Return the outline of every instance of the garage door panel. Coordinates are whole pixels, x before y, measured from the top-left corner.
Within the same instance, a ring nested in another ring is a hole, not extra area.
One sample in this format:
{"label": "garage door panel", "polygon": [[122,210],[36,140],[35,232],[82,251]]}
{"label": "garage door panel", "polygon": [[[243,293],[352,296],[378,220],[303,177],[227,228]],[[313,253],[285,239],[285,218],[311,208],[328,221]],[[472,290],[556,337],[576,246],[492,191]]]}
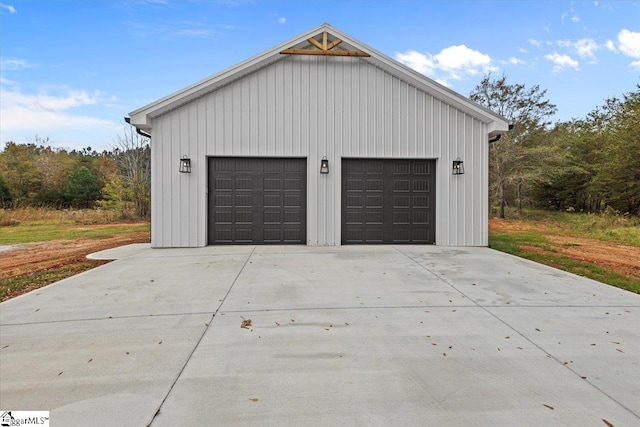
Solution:
{"label": "garage door panel", "polygon": [[[236,178],[235,181],[235,188],[233,187],[228,190],[234,191],[232,190],[239,191],[252,191],[254,186],[252,178]],[[230,179],[229,179],[229,181],[234,181]]]}
{"label": "garage door panel", "polygon": [[419,192],[429,192],[430,188],[429,187],[429,181],[421,179],[416,179],[415,181],[414,179],[412,183],[413,187],[413,191],[414,193]]}
{"label": "garage door panel", "polygon": [[398,192],[410,192],[411,190],[411,181],[409,180],[401,180],[397,179],[393,181],[394,186],[393,191],[397,193]]}
{"label": "garage door panel", "polygon": [[[301,212],[296,210],[297,211],[284,212],[284,224],[289,225],[301,225],[305,222],[304,221],[302,217]],[[300,228],[296,228],[294,229],[298,229]]]}
{"label": "garage door panel", "polygon": [[429,204],[429,197],[420,195],[421,196],[413,196],[413,207],[416,208],[423,208],[427,209],[430,207]]}
{"label": "garage door panel", "polygon": [[396,225],[402,224],[407,225],[411,224],[411,217],[410,212],[406,211],[407,212],[401,212],[395,211],[397,212],[393,212],[393,224]]}
{"label": "garage door panel", "polygon": [[432,191],[435,181],[435,160],[395,159],[342,159],[342,244],[358,243],[435,243],[435,211],[431,203]]}
{"label": "garage door panel", "polygon": [[384,216],[383,212],[380,210],[378,211],[370,211],[366,212],[366,224],[369,224],[382,225],[384,220]]}
{"label": "garage door panel", "polygon": [[346,182],[346,190],[347,192],[352,191],[362,191],[364,187],[364,181],[361,179],[347,179]]}
{"label": "garage door panel", "polygon": [[284,197],[284,202],[283,206],[286,208],[301,208],[303,203],[303,201],[300,195],[296,194],[285,194]]}
{"label": "garage door panel", "polygon": [[265,178],[263,181],[263,189],[266,193],[271,191],[276,192],[280,192],[282,189],[282,180],[277,178]]}
{"label": "garage door panel", "polygon": [[406,175],[410,174],[411,170],[411,163],[408,161],[395,161],[394,160],[393,165],[394,174],[405,175]]}
{"label": "garage door panel", "polygon": [[413,216],[412,223],[418,225],[424,225],[429,224],[429,214],[430,213],[425,210],[423,211],[414,211],[412,212]]}
{"label": "garage door panel", "polygon": [[282,221],[282,213],[279,211],[265,211],[263,214],[263,223],[267,225],[274,224],[280,224]]}
{"label": "garage door panel", "polygon": [[368,192],[382,192],[384,187],[384,181],[381,179],[367,179],[366,182],[366,188]]}
{"label": "garage door panel", "polygon": [[411,197],[407,195],[402,195],[404,196],[393,196],[393,208],[399,209],[402,208],[409,208],[410,206]]}
{"label": "garage door panel", "polygon": [[209,158],[209,233],[208,244],[253,244],[306,243],[306,159],[242,158]]}
{"label": "garage door panel", "polygon": [[301,179],[284,179],[284,191],[295,192],[299,192],[303,190],[302,181]]}
{"label": "garage door panel", "polygon": [[383,196],[381,195],[367,195],[366,198],[366,207],[369,208],[378,209],[382,209],[383,207]]}
{"label": "garage door panel", "polygon": [[430,175],[432,169],[435,165],[435,161],[431,161],[429,162],[415,162],[412,164],[413,168],[412,172],[414,176],[415,175]]}
{"label": "garage door panel", "polygon": [[364,162],[366,166],[365,170],[366,170],[368,175],[378,175],[383,174],[384,170],[384,166],[382,161],[377,161],[373,160],[375,161],[368,161]]}
{"label": "garage door panel", "polygon": [[272,207],[278,208],[282,206],[282,199],[281,195],[277,194],[274,195],[270,194],[268,195],[264,195],[263,198],[263,207],[268,208],[274,208]]}
{"label": "garage door panel", "polygon": [[233,180],[229,178],[218,178],[214,181],[215,183],[214,188],[219,191],[232,191],[233,189]]}
{"label": "garage door panel", "polygon": [[215,213],[215,223],[218,224],[232,224],[233,222],[233,217],[234,215],[232,211],[224,211],[220,210]]}
{"label": "garage door panel", "polygon": [[306,161],[302,161],[304,162],[287,162],[283,163],[283,171],[286,173],[290,173],[302,175],[306,175]]}
{"label": "garage door panel", "polygon": [[232,207],[233,205],[233,195],[229,194],[217,194],[214,196],[216,205],[220,207]]}

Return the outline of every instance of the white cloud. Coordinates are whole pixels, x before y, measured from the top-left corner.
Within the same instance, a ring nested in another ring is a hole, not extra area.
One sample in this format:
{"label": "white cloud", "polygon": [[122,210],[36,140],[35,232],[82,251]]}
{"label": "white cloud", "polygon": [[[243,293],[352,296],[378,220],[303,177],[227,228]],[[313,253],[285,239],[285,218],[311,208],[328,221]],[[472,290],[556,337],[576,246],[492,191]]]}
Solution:
{"label": "white cloud", "polygon": [[517,50],[521,53],[526,54],[528,52],[527,49],[523,48],[520,48]]}
{"label": "white cloud", "polygon": [[634,59],[640,59],[640,32],[634,32],[624,29],[618,33],[619,50],[624,54]]}
{"label": "white cloud", "polygon": [[570,40],[558,40],[554,43],[558,46],[565,48],[570,48],[574,50],[581,58],[585,59],[587,58],[596,61],[595,53],[603,47],[606,47],[606,45],[600,45],[592,39],[588,38],[584,38],[574,42]]}
{"label": "white cloud", "polygon": [[571,19],[572,22],[576,23],[580,21],[580,18],[579,17],[574,15]]}
{"label": "white cloud", "polygon": [[526,64],[526,62],[518,58],[514,57],[510,57],[509,59],[505,60],[499,60],[499,63],[503,65],[521,65]]}
{"label": "white cloud", "polygon": [[283,24],[285,24],[287,20],[287,18],[283,16],[279,18],[278,19],[278,23]]}
{"label": "white cloud", "polygon": [[425,54],[411,50],[401,53],[396,53],[395,58],[400,62],[421,73],[434,78],[441,84],[448,85],[448,80],[461,80],[467,77],[498,70],[493,64],[490,56],[462,45],[454,45],[441,50],[438,54]]}
{"label": "white cloud", "polygon": [[14,6],[5,4],[0,2],[0,9],[6,9],[10,14],[14,14],[17,13],[17,12]]}
{"label": "white cloud", "polygon": [[581,39],[572,45],[576,50],[578,54],[581,58],[590,58],[595,60],[595,52],[601,47],[592,39]]}
{"label": "white cloud", "polygon": [[617,50],[615,46],[615,43],[611,40],[607,40],[605,44],[604,45],[605,48],[611,51],[616,52]]}
{"label": "white cloud", "polygon": [[575,70],[579,70],[579,62],[566,55],[561,55],[557,53],[545,55],[545,59],[546,59],[554,63],[553,71],[558,72],[568,67],[574,68]]}
{"label": "white cloud", "polygon": [[496,68],[491,66],[491,60],[490,56],[469,48],[464,45],[456,45],[443,49],[435,58],[440,68],[449,71],[462,70],[469,74],[474,75],[481,71],[489,68],[493,70]]}
{"label": "white cloud", "polygon": [[532,45],[538,47],[542,46],[541,45],[541,42],[537,40],[533,39],[528,39],[528,42]]}
{"label": "white cloud", "polygon": [[5,71],[12,71],[19,70],[27,68],[31,68],[34,66],[27,61],[22,59],[5,59],[0,61],[0,68]]}
{"label": "white cloud", "polygon": [[171,34],[174,36],[197,37],[207,37],[213,34],[214,33],[212,30],[208,29],[190,29],[184,28],[186,29],[180,29]]}
{"label": "white cloud", "polygon": [[404,53],[395,53],[395,59],[402,63],[419,72],[428,76],[433,76],[435,71],[436,65],[432,59],[426,55],[413,50],[409,50]]}
{"label": "white cloud", "polygon": [[[210,37],[220,35],[221,32],[213,28],[204,21],[178,21],[158,20],[155,22],[130,22],[126,24],[129,28],[130,33],[136,36],[142,37],[157,36],[164,39],[173,39],[177,37]],[[222,25],[215,27],[225,29]]]}
{"label": "white cloud", "polygon": [[64,86],[55,88],[42,88],[38,94],[28,94],[15,87],[8,90],[4,87],[0,87],[0,119],[3,136],[2,141],[6,138],[5,134],[26,131],[33,133],[47,134],[51,131],[78,130],[86,130],[95,128],[113,127],[118,125],[111,121],[91,116],[74,110],[92,106],[101,105],[115,99],[102,92],[98,91],[90,92],[83,90],[74,90]]}

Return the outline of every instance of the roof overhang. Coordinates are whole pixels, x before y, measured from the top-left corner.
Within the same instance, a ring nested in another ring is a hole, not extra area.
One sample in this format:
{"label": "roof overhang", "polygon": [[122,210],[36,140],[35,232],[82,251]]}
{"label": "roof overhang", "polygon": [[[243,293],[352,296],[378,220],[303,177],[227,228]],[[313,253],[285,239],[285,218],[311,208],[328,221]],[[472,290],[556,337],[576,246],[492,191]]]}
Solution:
{"label": "roof overhang", "polygon": [[[370,62],[425,92],[487,124],[490,138],[509,130],[508,121],[503,117],[404,65],[347,35],[327,24],[323,24],[227,69],[149,104],[130,113],[130,124],[149,133],[152,127],[152,119],[201,97],[217,89],[286,57],[292,51],[307,51],[315,46],[322,51],[322,48],[309,40],[322,34],[325,49],[328,53],[335,47],[334,53],[339,50],[338,56],[355,56],[354,60]],[[343,52],[362,52],[368,55],[350,55]],[[326,50],[334,41],[340,39],[339,43]]]}

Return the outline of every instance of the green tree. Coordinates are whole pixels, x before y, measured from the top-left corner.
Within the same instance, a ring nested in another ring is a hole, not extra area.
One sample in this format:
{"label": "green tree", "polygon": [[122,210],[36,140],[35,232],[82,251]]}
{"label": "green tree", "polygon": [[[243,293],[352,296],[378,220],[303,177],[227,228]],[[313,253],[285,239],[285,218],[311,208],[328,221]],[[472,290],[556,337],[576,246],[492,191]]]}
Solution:
{"label": "green tree", "polygon": [[67,200],[72,206],[80,208],[89,208],[94,202],[100,198],[100,193],[102,186],[99,182],[97,176],[84,166],[81,166],[77,169],[68,175],[68,184],[65,192],[65,196]]}
{"label": "green tree", "polygon": [[554,206],[599,213],[608,207],[612,210],[636,215],[640,214],[640,89],[620,97],[608,98],[603,105],[596,108],[583,119],[558,124],[549,134],[548,144],[565,153],[565,162],[547,182],[541,183],[534,190],[540,206]]}
{"label": "green tree", "polygon": [[550,118],[556,111],[556,106],[546,99],[546,90],[542,90],[538,84],[528,89],[524,84],[509,84],[506,76],[493,80],[488,73],[469,95],[472,100],[505,117],[513,126],[512,130],[504,135],[500,140],[491,144],[489,153],[490,179],[490,190],[491,198],[500,205],[500,217],[505,218],[505,207],[509,202],[521,204],[526,189],[537,179],[544,175],[543,167],[559,160],[556,152],[540,144],[540,140],[544,137],[550,123]]}
{"label": "green tree", "polygon": [[592,201],[589,195],[588,188],[593,175],[593,164],[584,161],[588,156],[589,151],[588,134],[582,121],[574,120],[569,122],[559,123],[546,135],[545,143],[558,153],[557,157],[561,158],[561,162],[555,162],[553,166],[545,169],[545,174],[536,180],[532,188],[533,205],[537,207],[582,210],[590,210],[589,205]]}
{"label": "green tree", "polygon": [[133,193],[130,188],[126,187],[121,177],[114,173],[102,189],[101,194],[102,198],[98,201],[98,205],[103,209],[120,212],[120,216],[125,219],[130,217],[134,213],[129,211],[128,206],[133,200]]}
{"label": "green tree", "polygon": [[6,181],[2,175],[0,175],[0,208],[5,208],[9,206],[13,200],[9,187],[6,182]]}
{"label": "green tree", "polygon": [[636,91],[625,95],[622,99],[614,98],[608,101],[611,106],[612,114],[600,153],[603,160],[602,165],[594,179],[594,184],[604,195],[606,204],[619,211],[639,215],[640,211],[640,84]]}
{"label": "green tree", "polygon": [[35,195],[41,187],[42,179],[40,172],[35,161],[35,159],[42,148],[34,144],[18,144],[14,142],[7,142],[0,159],[0,163],[5,171],[4,176],[13,196],[14,202],[20,204],[30,204],[33,200]]}

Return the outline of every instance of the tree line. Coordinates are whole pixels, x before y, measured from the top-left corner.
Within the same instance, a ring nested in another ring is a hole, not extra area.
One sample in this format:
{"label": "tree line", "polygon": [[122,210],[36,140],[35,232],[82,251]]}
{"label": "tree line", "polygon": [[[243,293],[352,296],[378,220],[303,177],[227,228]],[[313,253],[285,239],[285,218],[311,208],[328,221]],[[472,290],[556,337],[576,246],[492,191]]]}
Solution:
{"label": "tree line", "polygon": [[[490,204],[499,209],[499,215],[504,218],[506,207],[529,207],[597,213],[604,212],[640,216],[640,84],[632,92],[608,99],[583,118],[552,124],[551,119],[558,109],[546,96],[546,91],[537,85],[527,88],[524,84],[511,84],[505,76],[495,79],[490,74],[485,76],[470,94],[470,99],[507,118],[514,127],[497,141],[491,143],[489,152]],[[51,148],[47,139],[36,138],[36,143],[29,144],[7,143],[0,155],[0,205],[5,208],[20,206],[48,206],[58,208],[74,207],[78,208],[97,207],[122,211],[123,216],[147,217],[150,213],[150,140],[137,134],[131,126],[125,125],[122,134],[117,136],[114,149],[100,153],[88,147],[79,151]]]}
{"label": "tree line", "polygon": [[54,208],[101,208],[120,211],[123,217],[148,217],[150,213],[150,148],[148,139],[137,134],[128,124],[122,134],[116,137],[114,149],[97,152],[90,147],[71,151],[60,148],[52,148],[49,139],[36,137],[34,143],[19,144],[11,141],[6,143],[0,154],[0,207],[6,209],[10,208],[42,206]]}
{"label": "tree line", "polygon": [[487,74],[469,95],[471,99],[505,117],[513,124],[512,130],[490,145],[490,205],[498,207],[500,217],[505,218],[505,207],[510,206],[520,209],[524,206],[554,210],[558,209],[594,213],[608,213],[640,216],[640,84],[633,91],[618,97],[609,98],[583,118],[553,124],[549,121],[558,108],[546,97],[546,91],[537,86],[528,88],[521,84],[510,84],[505,76],[495,79]]}

